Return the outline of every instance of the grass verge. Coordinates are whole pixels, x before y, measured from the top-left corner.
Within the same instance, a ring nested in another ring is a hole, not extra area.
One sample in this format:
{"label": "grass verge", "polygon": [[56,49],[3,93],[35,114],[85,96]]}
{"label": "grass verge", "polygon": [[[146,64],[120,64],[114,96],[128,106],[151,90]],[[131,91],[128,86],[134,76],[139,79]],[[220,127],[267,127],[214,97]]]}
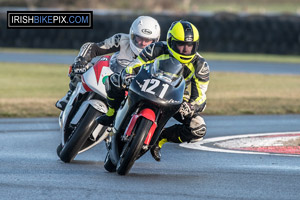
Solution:
{"label": "grass verge", "polygon": [[1,95],[0,100],[0,117],[33,117],[54,116],[58,116],[59,112],[54,106],[54,103],[65,94],[68,88],[68,79],[67,74],[68,70],[68,66],[49,64],[31,64],[9,63],[0,63],[0,70],[5,73],[0,73],[0,84],[1,86],[0,91]]}
{"label": "grass verge", "polygon": [[230,73],[212,72],[209,88],[207,94],[208,97],[206,114],[223,115],[259,114],[300,114],[300,75],[268,75],[256,74],[234,73]]}
{"label": "grass verge", "polygon": [[[204,113],[206,115],[232,115],[255,114],[300,114],[300,75],[266,75],[254,74],[232,73],[212,72],[209,88],[207,94],[207,108]],[[0,73],[0,82],[1,86],[0,91],[1,95],[0,100],[0,117],[54,117],[59,115],[59,110],[55,108],[54,104],[60,98],[65,95],[68,87],[67,66],[52,64],[28,64],[6,63],[0,63],[0,70],[5,73]]]}

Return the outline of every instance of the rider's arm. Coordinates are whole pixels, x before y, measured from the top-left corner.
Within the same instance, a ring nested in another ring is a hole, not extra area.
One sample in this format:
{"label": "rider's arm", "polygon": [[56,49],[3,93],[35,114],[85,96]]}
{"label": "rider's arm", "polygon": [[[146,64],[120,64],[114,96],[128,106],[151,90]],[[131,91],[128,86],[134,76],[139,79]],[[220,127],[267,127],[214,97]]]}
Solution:
{"label": "rider's arm", "polygon": [[197,57],[193,63],[193,64],[195,68],[195,73],[192,78],[191,81],[191,94],[189,102],[193,105],[194,105],[196,111],[200,111],[201,112],[205,108],[206,102],[206,92],[208,87],[209,81],[209,74],[210,72],[209,67],[206,61],[198,54]]}
{"label": "rider's arm", "polygon": [[78,55],[75,59],[75,63],[78,57],[84,58],[87,62],[90,62],[94,57],[102,55],[108,54],[119,51],[120,49],[120,41],[124,34],[120,33],[118,33],[109,38],[104,40],[104,41],[97,43],[90,42],[83,44]]}
{"label": "rider's arm", "polygon": [[139,55],[130,65],[125,68],[125,72],[128,74],[137,74],[141,66],[146,63]]}
{"label": "rider's arm", "polygon": [[157,43],[153,43],[144,48],[137,58],[135,59],[133,63],[126,67],[126,73],[132,74],[136,74],[138,73],[141,66],[147,63],[155,62],[154,61],[154,59],[163,54],[168,53],[168,49],[165,43],[163,42],[155,42]]}

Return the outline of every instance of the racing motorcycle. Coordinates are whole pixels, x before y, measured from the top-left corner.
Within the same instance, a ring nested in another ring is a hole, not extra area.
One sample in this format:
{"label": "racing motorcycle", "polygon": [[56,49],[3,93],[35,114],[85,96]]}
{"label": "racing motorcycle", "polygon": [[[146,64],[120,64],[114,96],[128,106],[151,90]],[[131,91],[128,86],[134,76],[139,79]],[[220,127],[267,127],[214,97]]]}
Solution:
{"label": "racing motorcycle", "polygon": [[117,112],[113,126],[106,141],[106,146],[108,150],[104,163],[104,168],[110,172],[116,172],[120,175],[127,175],[135,161],[143,155],[155,144],[159,137],[163,128],[167,122],[178,110],[183,100],[183,96],[185,87],[185,81],[182,75],[183,71],[182,63],[171,57],[165,60],[156,60],[151,64],[143,65],[138,73],[128,87],[128,93]]}
{"label": "racing motorcycle", "polygon": [[116,53],[112,56],[103,56],[81,76],[82,81],[77,84],[76,88],[72,94],[68,103],[65,108],[65,110],[60,113],[59,120],[60,129],[62,134],[62,140],[57,149],[57,154],[64,163],[72,162],[76,155],[85,151],[93,147],[105,139],[108,135],[107,128],[97,123],[95,119],[99,116],[107,112],[105,82],[109,75],[116,71],[121,71],[122,66],[111,63],[116,63]]}

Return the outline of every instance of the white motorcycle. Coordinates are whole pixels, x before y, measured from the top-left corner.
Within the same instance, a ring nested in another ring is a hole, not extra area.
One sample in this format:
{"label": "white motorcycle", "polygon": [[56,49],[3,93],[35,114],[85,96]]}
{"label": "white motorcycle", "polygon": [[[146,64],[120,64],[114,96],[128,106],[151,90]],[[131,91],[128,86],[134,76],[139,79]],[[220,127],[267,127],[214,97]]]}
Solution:
{"label": "white motorcycle", "polygon": [[107,128],[97,123],[95,119],[99,116],[107,112],[105,84],[105,81],[113,72],[120,71],[121,66],[112,68],[110,68],[111,61],[113,61],[115,56],[102,56],[99,60],[82,75],[81,79],[82,81],[78,83],[76,88],[71,96],[69,101],[65,108],[61,113],[59,117],[59,123],[62,136],[61,144],[58,145],[57,150],[57,154],[63,162],[67,163],[72,162],[76,155],[85,151],[93,147],[105,139],[108,135]]}

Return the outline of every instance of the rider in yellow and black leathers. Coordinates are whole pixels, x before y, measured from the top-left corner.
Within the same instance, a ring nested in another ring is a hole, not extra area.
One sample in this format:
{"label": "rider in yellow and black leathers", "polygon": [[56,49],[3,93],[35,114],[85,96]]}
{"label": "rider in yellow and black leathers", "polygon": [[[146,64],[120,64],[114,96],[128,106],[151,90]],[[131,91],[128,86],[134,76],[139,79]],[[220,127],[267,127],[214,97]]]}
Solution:
{"label": "rider in yellow and black leathers", "polygon": [[144,64],[154,62],[155,58],[173,56],[184,65],[184,77],[186,81],[186,90],[183,98],[184,100],[177,114],[173,115],[175,119],[182,123],[174,125],[163,130],[159,142],[151,149],[151,153],[155,160],[160,161],[160,149],[165,142],[173,142],[177,143],[186,142],[194,142],[202,139],[206,132],[206,126],[204,121],[200,114],[205,108],[206,104],[206,93],[209,81],[209,66],[203,57],[197,53],[199,41],[199,34],[197,28],[189,22],[185,21],[176,21],[171,26],[168,33],[166,42],[159,42],[153,43],[146,47],[139,55],[132,65],[126,67],[124,71],[121,72],[121,75],[114,74],[108,79],[106,84],[107,96],[107,101],[109,106],[109,110],[106,115],[100,116],[97,120],[100,124],[109,125],[113,122],[116,112],[119,107],[121,102],[124,98],[124,89],[119,85],[129,84],[133,77],[133,75],[138,73],[140,68]]}

